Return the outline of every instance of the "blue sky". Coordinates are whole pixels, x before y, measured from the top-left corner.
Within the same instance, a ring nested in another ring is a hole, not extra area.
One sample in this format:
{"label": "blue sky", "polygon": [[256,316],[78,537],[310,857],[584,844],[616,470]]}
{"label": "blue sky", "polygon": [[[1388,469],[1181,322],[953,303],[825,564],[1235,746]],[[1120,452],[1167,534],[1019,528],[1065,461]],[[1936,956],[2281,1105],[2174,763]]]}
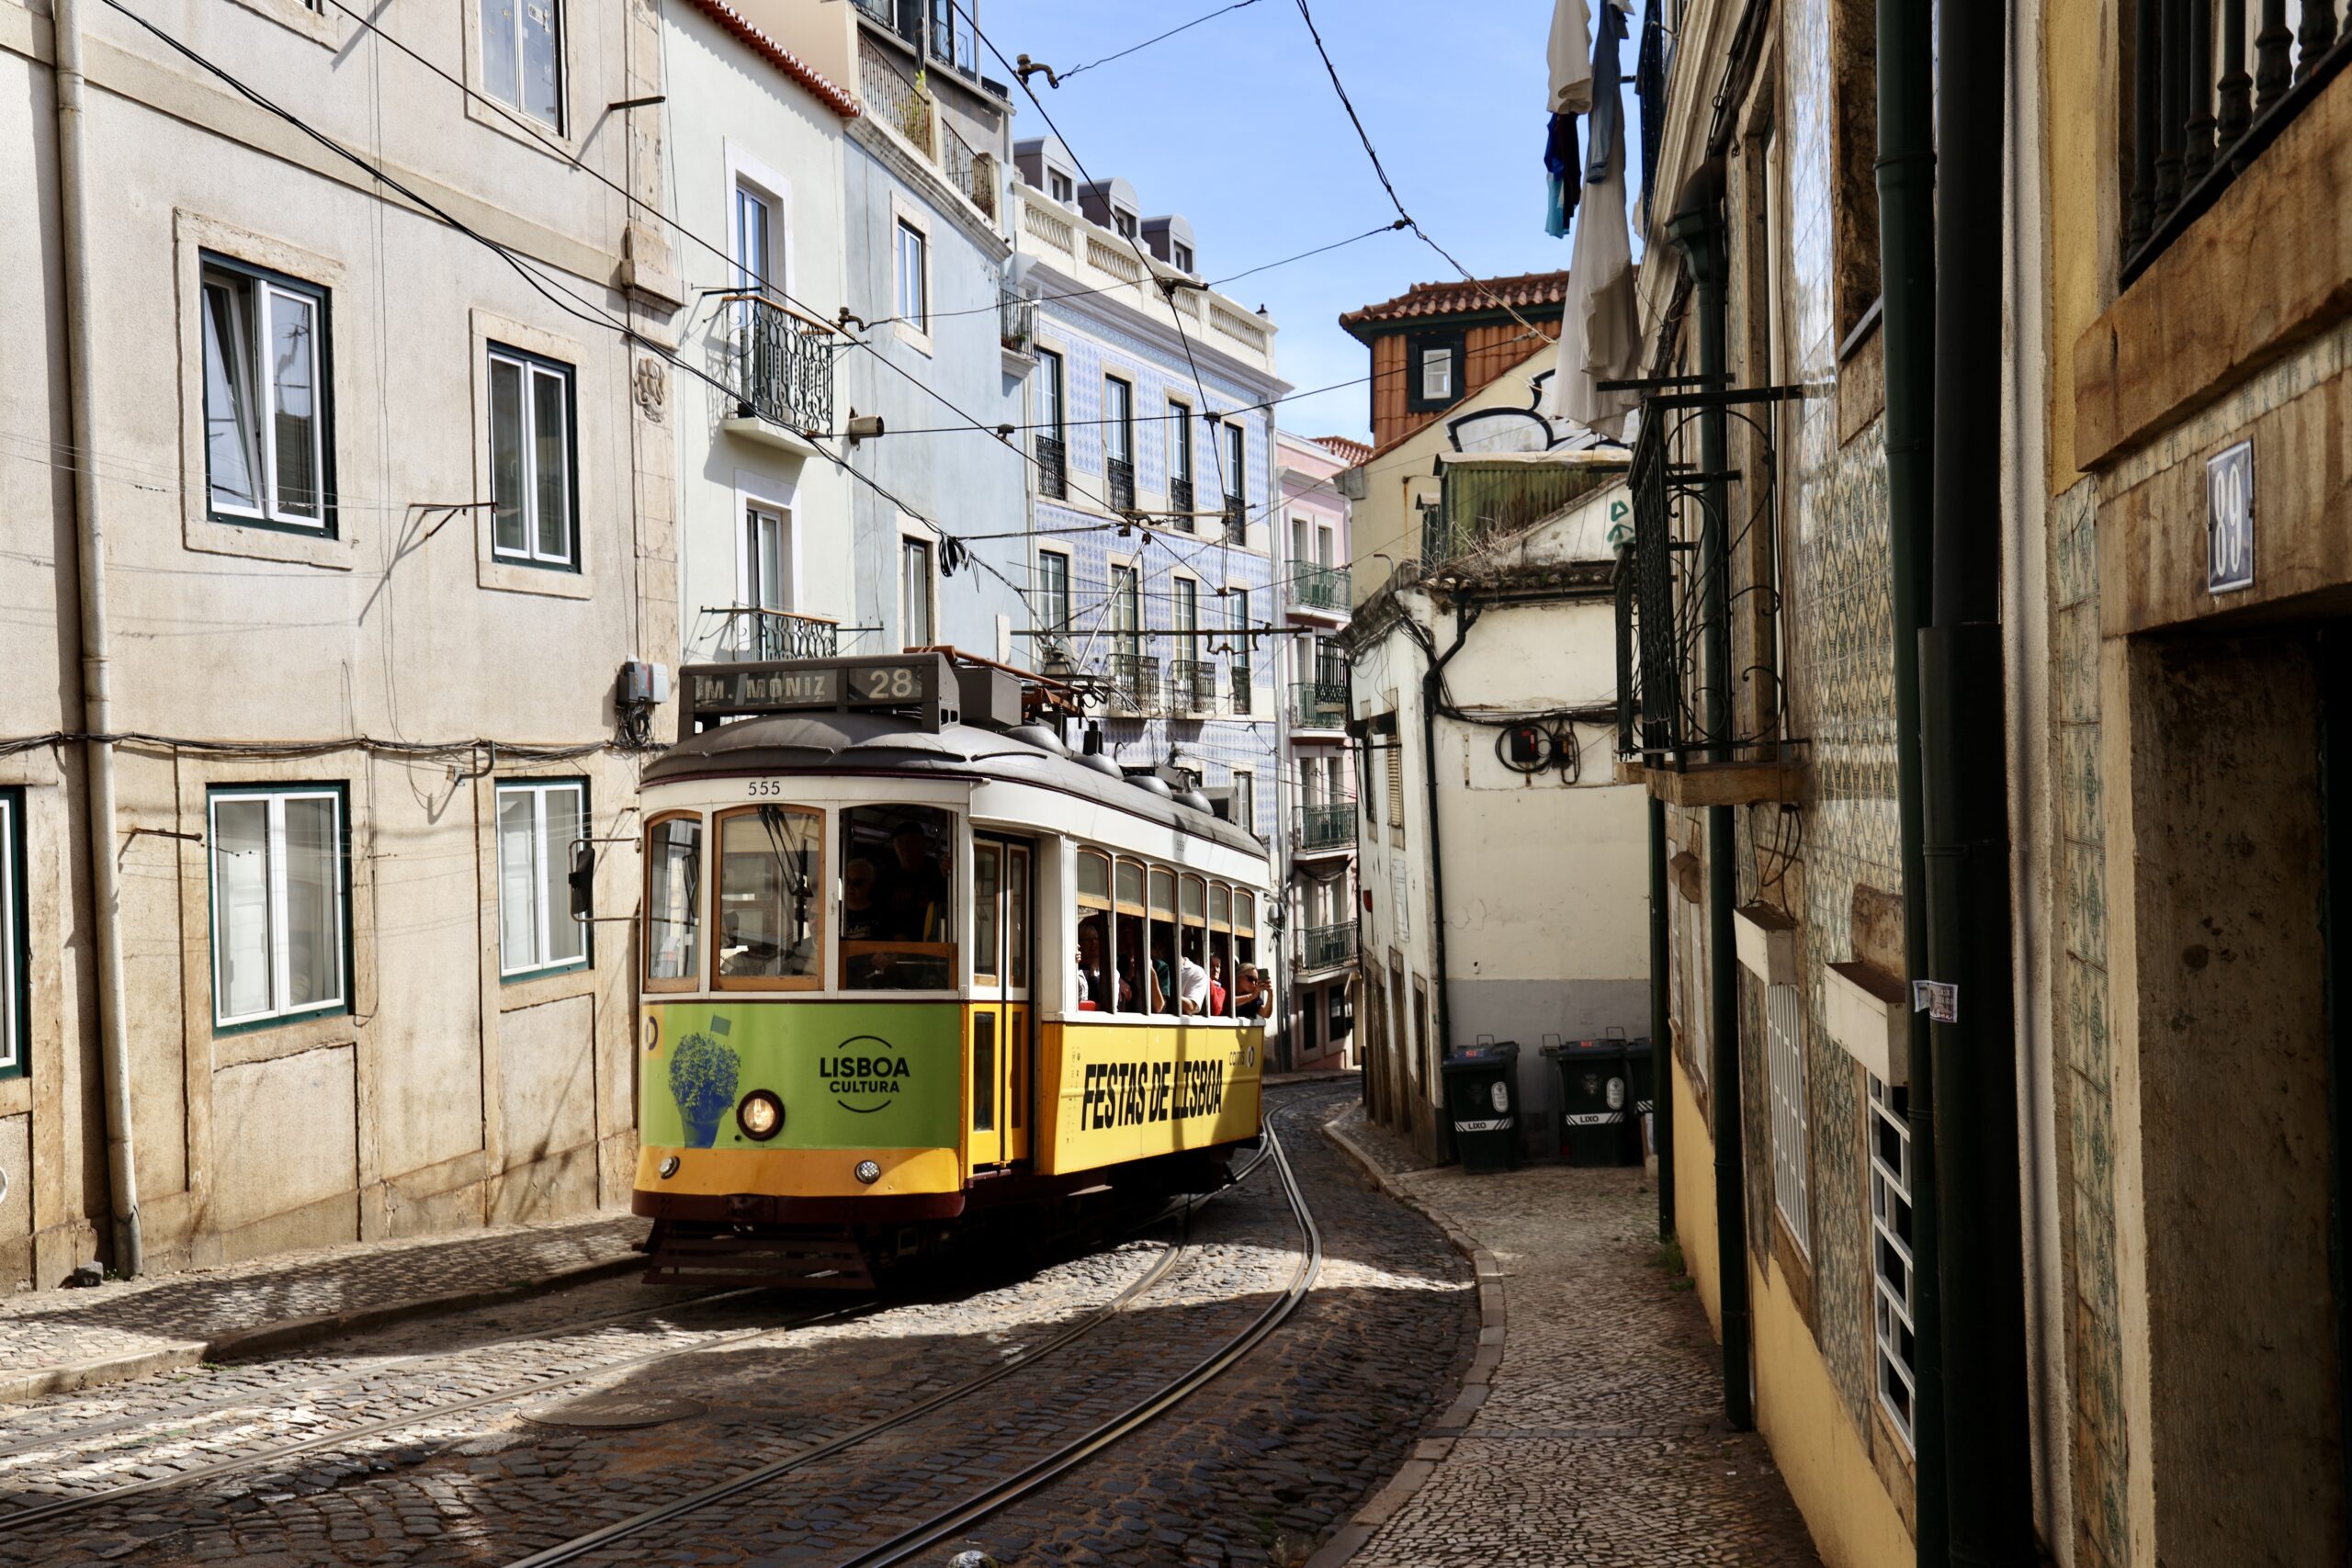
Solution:
{"label": "blue sky", "polygon": [[[1203,270],[1212,280],[1373,228],[1395,217],[1317,56],[1295,0],[1257,0],[1126,58],[1080,72],[1058,91],[1032,81],[1079,161],[1096,179],[1122,175],[1136,186],[1146,213],[1182,212],[1194,226]],[[1468,269],[1481,276],[1566,267],[1572,242],[1544,234],[1545,48],[1553,0],[1310,0],[1317,27],[1408,212]],[[1340,311],[1397,295],[1413,283],[1455,277],[1444,260],[1408,231],[1378,235],[1329,254],[1233,282],[1228,290],[1249,306],[1266,305],[1280,326],[1279,369],[1301,389],[1364,376],[1367,352],[1335,325]],[[1060,70],[1086,63],[1218,7],[1216,0],[978,0],[978,24],[1008,58],[1026,53]],[[1359,384],[1285,405],[1281,423],[1303,434],[1369,435],[1368,391]],[[1038,114],[1016,90],[1015,137],[1046,134]],[[1001,77],[1002,69],[983,51],[983,71]]]}

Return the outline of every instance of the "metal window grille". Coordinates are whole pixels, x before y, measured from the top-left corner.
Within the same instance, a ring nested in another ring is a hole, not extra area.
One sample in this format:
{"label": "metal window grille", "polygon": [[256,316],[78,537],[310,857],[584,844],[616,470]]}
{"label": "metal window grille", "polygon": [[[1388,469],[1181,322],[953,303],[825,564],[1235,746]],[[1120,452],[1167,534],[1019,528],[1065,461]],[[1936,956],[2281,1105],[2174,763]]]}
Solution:
{"label": "metal window grille", "polygon": [[1776,1207],[1801,1250],[1810,1255],[1809,1212],[1808,1105],[1803,1028],[1803,997],[1796,985],[1779,984],[1767,987],[1766,1004],[1773,1170]]}
{"label": "metal window grille", "polygon": [[1911,1189],[1911,1150],[1906,1089],[1890,1089],[1873,1076],[1868,1080],[1874,1297],[1874,1331],[1877,1392],[1880,1403],[1906,1442],[1911,1441],[1916,1357],[1914,1325]]}

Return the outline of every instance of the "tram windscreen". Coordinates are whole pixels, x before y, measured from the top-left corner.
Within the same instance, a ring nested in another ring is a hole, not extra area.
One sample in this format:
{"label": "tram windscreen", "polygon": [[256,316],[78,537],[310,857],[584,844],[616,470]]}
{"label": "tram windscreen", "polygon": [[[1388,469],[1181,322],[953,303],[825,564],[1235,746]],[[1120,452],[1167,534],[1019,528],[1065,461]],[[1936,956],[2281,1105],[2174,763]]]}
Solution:
{"label": "tram windscreen", "polygon": [[876,806],[852,808],[842,812],[843,866],[840,943],[843,989],[952,989],[956,984],[953,868],[954,818],[942,808],[916,806]]}
{"label": "tram windscreen", "polygon": [[672,982],[691,987],[700,982],[700,919],[702,823],[696,816],[656,821],[649,832],[647,972],[648,982]]}
{"label": "tram windscreen", "polygon": [[814,811],[771,804],[723,813],[718,819],[718,976],[722,987],[730,980],[764,981],[810,978],[818,973],[821,906],[821,815]]}

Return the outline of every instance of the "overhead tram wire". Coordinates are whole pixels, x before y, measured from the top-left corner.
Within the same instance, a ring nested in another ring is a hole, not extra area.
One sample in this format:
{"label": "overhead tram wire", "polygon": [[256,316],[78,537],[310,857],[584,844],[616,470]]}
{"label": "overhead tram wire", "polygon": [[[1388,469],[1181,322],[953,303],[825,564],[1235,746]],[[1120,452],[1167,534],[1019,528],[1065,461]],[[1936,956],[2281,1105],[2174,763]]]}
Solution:
{"label": "overhead tram wire", "polygon": [[[628,188],[599,171],[580,161],[577,155],[548,139],[539,130],[493,100],[485,96],[384,30],[369,17],[356,10],[342,0],[327,0],[360,27],[447,83],[458,88],[462,95],[483,105],[488,109],[494,112],[561,159],[575,170],[583,173],[624,197],[635,209],[641,209],[660,218],[681,234],[730,266],[745,273],[763,291],[769,292],[808,312],[813,317],[822,320],[824,314],[807,301],[797,299],[780,285],[763,276],[751,273],[725,248],[718,245],[679,222],[672,216],[647,203]],[[997,436],[1001,441],[1001,427],[982,423],[940,393],[928,383],[899,365],[866,338],[849,333],[845,322],[836,323],[834,330],[849,343],[871,354],[890,369],[920,389],[950,412],[966,422],[963,426],[952,427],[956,431],[969,429]],[[962,538],[936,522],[907,507],[895,497],[881,490],[877,483],[848,463],[845,458],[828,450],[824,454],[838,466],[845,468],[854,476],[912,516],[916,517],[943,538]],[[1263,264],[1234,276],[1238,277],[1304,259],[1344,244],[1352,243],[1379,232],[1387,231],[1387,228],[1374,230],[1272,263]],[[740,397],[739,389],[728,387],[680,359],[657,344],[647,344],[649,348],[673,365],[734,396]],[[1036,468],[1040,466],[1035,455],[1022,446],[1012,446],[1015,453],[1030,467]],[[1011,586],[1011,580],[990,563],[973,558],[977,564]],[[1110,510],[1109,504],[1106,499],[1081,489],[1079,493]],[[863,324],[869,332],[873,326],[884,324],[899,318],[885,318],[876,322]],[[1002,62],[1004,57],[990,41],[989,50]],[[608,322],[617,330],[629,331],[622,322]],[[1199,388],[1199,393],[1204,402],[1209,400],[1204,388]],[[355,155],[338,148],[347,157],[352,157],[365,165],[364,160],[357,160]],[[125,9],[118,0],[107,0],[119,9]],[[228,79],[224,73],[208,64],[208,68]],[[993,311],[997,307],[980,307],[981,310]],[[124,14],[133,16],[134,20],[141,19],[126,9]],[[1229,412],[1244,412],[1240,407]],[[954,314],[980,313],[973,312],[954,312]],[[1195,382],[1198,387],[1198,376],[1195,372]],[[483,241],[496,248],[494,243]],[[198,58],[191,51],[190,58]],[[1035,95],[1031,95],[1034,103]],[[301,122],[292,121],[299,126]],[[141,20],[141,26],[148,26]],[[253,96],[248,90],[247,96]],[[1044,112],[1040,104],[1040,113]],[[1139,256],[1143,254],[1138,248]],[[157,30],[150,27],[151,31]]]}
{"label": "overhead tram wire", "polygon": [[1080,73],[1127,57],[1217,17],[1257,4],[1259,0],[1236,0],[1217,10],[1204,14],[1152,38],[1111,54],[1057,73],[1046,67],[1050,85],[1057,88],[1064,82]]}

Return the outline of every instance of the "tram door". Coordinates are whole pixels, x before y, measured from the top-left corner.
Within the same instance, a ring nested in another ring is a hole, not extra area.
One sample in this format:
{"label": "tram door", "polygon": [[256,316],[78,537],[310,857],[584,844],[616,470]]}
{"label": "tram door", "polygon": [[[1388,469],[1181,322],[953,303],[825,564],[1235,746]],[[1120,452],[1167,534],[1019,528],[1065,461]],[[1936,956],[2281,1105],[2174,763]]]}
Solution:
{"label": "tram door", "polygon": [[1030,1157],[1035,1050],[1033,1034],[1031,905],[1033,851],[1028,842],[984,835],[974,836],[973,999],[967,1043],[969,1156],[975,1167],[1003,1166]]}

